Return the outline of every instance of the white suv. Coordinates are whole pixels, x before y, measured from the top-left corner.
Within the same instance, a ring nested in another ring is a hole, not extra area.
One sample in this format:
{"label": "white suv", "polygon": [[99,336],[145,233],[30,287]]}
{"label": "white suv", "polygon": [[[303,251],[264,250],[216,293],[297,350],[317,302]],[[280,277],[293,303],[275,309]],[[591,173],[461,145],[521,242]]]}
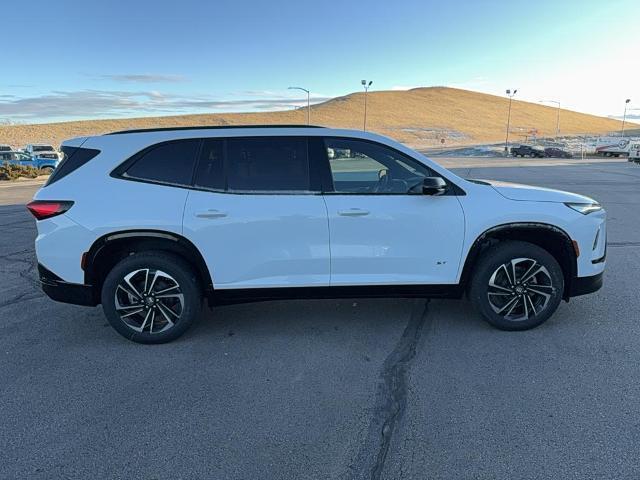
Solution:
{"label": "white suv", "polygon": [[66,141],[61,147],[66,157],[28,207],[38,221],[36,247],[43,290],[54,300],[91,306],[101,304],[111,325],[126,338],[143,343],[161,343],[177,338],[195,321],[204,297],[210,305],[289,298],[368,297],[461,297],[466,292],[486,321],[503,330],[525,330],[547,321],[563,299],[600,289],[605,262],[606,245],[605,212],[597,202],[584,196],[541,188],[460,178],[420,154],[388,138],[365,132],[314,127],[273,126],[265,127],[204,127],[128,131]]}

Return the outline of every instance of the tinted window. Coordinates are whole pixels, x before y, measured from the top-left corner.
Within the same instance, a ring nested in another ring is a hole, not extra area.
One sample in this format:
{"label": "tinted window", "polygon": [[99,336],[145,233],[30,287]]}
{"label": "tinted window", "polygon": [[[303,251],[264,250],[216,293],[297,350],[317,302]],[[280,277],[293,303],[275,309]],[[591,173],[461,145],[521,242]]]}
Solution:
{"label": "tinted window", "polygon": [[81,148],[75,147],[63,146],[61,148],[64,158],[56,168],[45,185],[49,185],[68,175],[85,164],[98,155],[100,151],[95,149]]}
{"label": "tinted window", "polygon": [[415,160],[388,147],[376,143],[352,139],[335,138],[324,140],[330,165],[335,192],[344,193],[360,193],[364,194],[389,193],[403,194],[409,193],[422,183],[424,177],[432,175],[429,169]]}
{"label": "tinted window", "polygon": [[128,167],[124,175],[133,178],[178,185],[191,185],[196,156],[201,140],[193,139],[168,142],[156,145],[142,152],[132,165]]}
{"label": "tinted window", "polygon": [[224,159],[223,155],[224,149],[224,140],[220,139],[205,139],[203,143],[202,149],[198,164],[195,182],[196,186],[220,190],[225,190],[224,165]]}
{"label": "tinted window", "polygon": [[227,182],[229,190],[242,191],[306,191],[310,190],[309,167],[306,138],[290,137],[262,137],[260,138],[231,138],[227,140]]}
{"label": "tinted window", "polygon": [[44,145],[39,145],[37,146],[33,146],[33,151],[36,152],[46,151],[50,151],[54,150],[52,146]]}

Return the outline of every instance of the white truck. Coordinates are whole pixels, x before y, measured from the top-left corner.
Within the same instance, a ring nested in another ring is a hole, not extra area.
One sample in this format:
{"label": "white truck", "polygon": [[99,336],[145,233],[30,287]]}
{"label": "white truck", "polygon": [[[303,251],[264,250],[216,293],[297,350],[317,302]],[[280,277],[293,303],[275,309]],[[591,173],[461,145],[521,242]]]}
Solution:
{"label": "white truck", "polygon": [[639,142],[640,140],[634,138],[615,136],[610,136],[608,137],[601,137],[597,139],[595,151],[596,154],[611,157],[629,156],[629,153],[631,144]]}

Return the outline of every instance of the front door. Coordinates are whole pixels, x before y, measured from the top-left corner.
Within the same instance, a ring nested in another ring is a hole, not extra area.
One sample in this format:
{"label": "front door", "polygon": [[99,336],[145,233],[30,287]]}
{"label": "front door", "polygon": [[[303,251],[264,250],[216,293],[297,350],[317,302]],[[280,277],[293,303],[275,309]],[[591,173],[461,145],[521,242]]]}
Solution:
{"label": "front door", "polygon": [[435,175],[423,164],[387,146],[369,141],[341,138],[326,138],[325,144],[333,188],[324,194],[329,217],[331,256],[331,285],[372,285],[449,284],[456,283],[464,236],[464,218],[461,205],[453,192],[439,196],[428,196],[421,193],[422,178]]}
{"label": "front door", "polygon": [[329,286],[329,235],[326,210],[322,196],[311,188],[307,139],[302,137],[252,137],[248,138],[208,139],[204,140],[195,179],[196,185],[189,193],[185,208],[183,226],[186,237],[192,240],[203,255],[208,266],[215,289],[322,286]]}

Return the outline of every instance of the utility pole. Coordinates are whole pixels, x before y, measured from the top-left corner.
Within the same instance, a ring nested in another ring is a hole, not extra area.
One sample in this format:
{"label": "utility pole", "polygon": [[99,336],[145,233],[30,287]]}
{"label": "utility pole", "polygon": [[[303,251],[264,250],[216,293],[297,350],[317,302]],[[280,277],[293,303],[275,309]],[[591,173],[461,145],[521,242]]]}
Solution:
{"label": "utility pole", "polygon": [[509,98],[509,104],[507,124],[506,133],[506,137],[504,151],[506,157],[509,153],[508,149],[508,145],[510,125],[510,120],[512,101],[513,96],[517,93],[517,89],[514,89],[512,93],[511,89],[507,89],[506,94]]}
{"label": "utility pole", "polygon": [[306,92],[307,96],[307,125],[310,125],[310,91],[307,89],[300,87],[288,87],[288,89],[299,90]]}
{"label": "utility pole", "polygon": [[540,102],[554,103],[557,107],[556,131],[555,137],[557,138],[559,136],[560,128],[560,116],[561,104],[559,101],[553,100],[541,100]]}
{"label": "utility pole", "polygon": [[369,80],[367,84],[367,80],[361,80],[361,83],[364,88],[365,93],[364,98],[364,114],[363,127],[363,131],[366,131],[367,109],[367,94],[368,90],[372,83],[373,82]]}
{"label": "utility pole", "polygon": [[630,99],[626,99],[625,104],[623,119],[621,135],[623,138],[624,136],[625,123],[626,119],[627,107],[631,100]]}

